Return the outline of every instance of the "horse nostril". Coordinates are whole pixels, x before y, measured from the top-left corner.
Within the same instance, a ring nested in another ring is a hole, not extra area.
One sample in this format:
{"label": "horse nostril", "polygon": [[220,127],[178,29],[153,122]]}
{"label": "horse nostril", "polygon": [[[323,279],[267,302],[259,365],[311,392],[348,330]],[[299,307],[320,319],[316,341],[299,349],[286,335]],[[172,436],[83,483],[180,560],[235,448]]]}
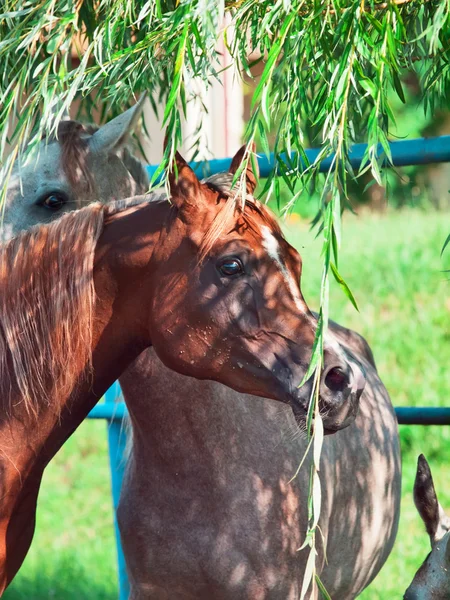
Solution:
{"label": "horse nostril", "polygon": [[324,382],[327,387],[333,392],[341,392],[346,389],[349,385],[349,378],[342,368],[338,367],[332,367],[328,372],[325,377]]}

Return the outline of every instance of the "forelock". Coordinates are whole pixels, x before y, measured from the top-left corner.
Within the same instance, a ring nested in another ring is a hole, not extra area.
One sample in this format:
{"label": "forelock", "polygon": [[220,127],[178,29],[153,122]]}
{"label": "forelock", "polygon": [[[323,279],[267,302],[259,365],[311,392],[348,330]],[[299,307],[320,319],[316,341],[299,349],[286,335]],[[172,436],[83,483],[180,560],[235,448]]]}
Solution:
{"label": "forelock", "polygon": [[94,182],[90,171],[87,165],[87,157],[89,150],[89,139],[99,128],[94,125],[84,125],[77,121],[73,120],[64,120],[59,123],[55,134],[47,138],[43,136],[47,143],[59,143],[61,150],[61,166],[70,184],[81,192],[91,193],[94,188]]}

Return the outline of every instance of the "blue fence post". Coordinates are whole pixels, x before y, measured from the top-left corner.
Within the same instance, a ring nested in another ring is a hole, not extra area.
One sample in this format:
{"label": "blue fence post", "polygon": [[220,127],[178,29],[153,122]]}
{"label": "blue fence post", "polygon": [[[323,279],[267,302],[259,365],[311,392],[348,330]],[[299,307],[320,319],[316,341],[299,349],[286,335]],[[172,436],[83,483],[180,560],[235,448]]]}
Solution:
{"label": "blue fence post", "polygon": [[119,501],[125,464],[126,431],[122,424],[123,410],[123,406],[117,405],[119,398],[123,400],[120,386],[117,381],[108,390],[105,395],[105,403],[109,404],[109,408],[113,403],[120,407],[116,418],[112,409],[112,417],[108,422],[108,438],[112,493],[114,516],[113,514],[116,539],[119,585],[119,600],[128,600],[129,596],[129,585],[127,576],[125,563],[116,516],[116,512]]}

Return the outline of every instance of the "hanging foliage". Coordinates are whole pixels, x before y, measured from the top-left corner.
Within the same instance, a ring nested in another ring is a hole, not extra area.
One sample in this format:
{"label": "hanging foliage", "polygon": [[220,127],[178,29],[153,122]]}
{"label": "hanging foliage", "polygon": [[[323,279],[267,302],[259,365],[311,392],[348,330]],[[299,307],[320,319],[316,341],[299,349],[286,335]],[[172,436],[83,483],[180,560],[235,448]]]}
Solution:
{"label": "hanging foliage", "polygon": [[[160,174],[170,161],[182,137],[181,121],[194,81],[207,84],[216,78],[221,67],[218,40],[223,38],[239,75],[251,77],[253,63],[262,61],[263,69],[254,89],[245,137],[249,143],[257,138],[260,151],[275,153],[276,169],[265,182],[265,192],[279,197],[280,179],[285,181],[292,198],[284,208],[290,210],[304,190],[317,183],[319,161],[333,155],[330,168],[322,181],[322,201],[316,221],[323,234],[323,268],[318,329],[309,375],[317,374],[322,358],[323,336],[328,320],[328,289],[330,272],[353,304],[357,304],[339,272],[338,252],[341,236],[341,212],[347,204],[347,179],[369,171],[380,184],[382,159],[389,161],[388,128],[395,121],[390,102],[393,92],[404,102],[402,74],[405,70],[416,72],[424,91],[424,109],[432,112],[442,103],[447,103],[450,77],[450,0],[225,0],[3,0],[0,10],[0,178],[5,184],[16,156],[37,146],[44,132],[56,131],[58,122],[75,98],[81,98],[88,113],[93,104],[106,115],[111,107],[122,108],[146,90],[154,106],[165,105],[163,119],[168,141]],[[315,578],[315,539],[320,501],[320,488],[317,475],[322,436],[316,435],[311,448],[314,458],[311,475],[310,524],[305,543],[311,546],[302,596]],[[310,165],[304,151],[304,128],[322,137],[321,151],[315,163]],[[348,158],[350,146],[357,139],[369,142],[358,174],[353,173]],[[320,417],[314,401],[307,419],[321,434]]]}

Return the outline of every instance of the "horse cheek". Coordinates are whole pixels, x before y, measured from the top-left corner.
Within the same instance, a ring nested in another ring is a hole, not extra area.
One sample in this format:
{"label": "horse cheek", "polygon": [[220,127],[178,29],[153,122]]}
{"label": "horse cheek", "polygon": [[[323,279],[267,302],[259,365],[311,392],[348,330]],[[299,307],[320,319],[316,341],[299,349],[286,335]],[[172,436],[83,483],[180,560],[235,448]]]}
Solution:
{"label": "horse cheek", "polygon": [[229,324],[232,331],[237,331],[239,335],[250,336],[255,336],[260,332],[261,328],[260,317],[255,296],[255,291],[249,282],[243,282],[243,284],[235,287],[227,297],[227,312],[230,323]]}

